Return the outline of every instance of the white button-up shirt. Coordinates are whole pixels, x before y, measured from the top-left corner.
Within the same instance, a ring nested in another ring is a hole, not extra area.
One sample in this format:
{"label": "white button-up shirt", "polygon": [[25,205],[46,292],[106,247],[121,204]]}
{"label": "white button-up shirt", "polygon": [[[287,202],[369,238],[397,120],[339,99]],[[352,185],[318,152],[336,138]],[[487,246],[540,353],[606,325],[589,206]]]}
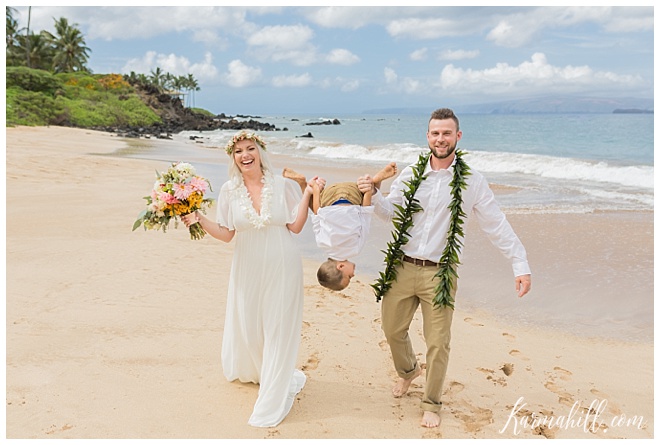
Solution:
{"label": "white button-up shirt", "polygon": [[333,205],[320,208],[317,215],[312,215],[313,228],[317,245],[323,250],[329,258],[339,261],[343,261],[357,256],[363,248],[370,229],[371,219],[374,212],[374,206],[346,205]]}
{"label": "white button-up shirt", "polygon": [[[438,262],[446,245],[447,234],[450,224],[450,212],[448,208],[452,200],[450,183],[453,178],[454,162],[448,169],[432,170],[429,162],[425,170],[427,177],[421,184],[415,195],[423,210],[413,215],[413,224],[408,242],[401,248],[410,257]],[[474,214],[480,227],[487,235],[490,240],[512,264],[514,277],[531,273],[527,260],[526,250],[512,228],[496,201],[493,193],[484,177],[477,171],[470,169],[471,175],[466,177],[467,188],[462,191],[463,211],[467,216],[463,218],[465,223]],[[391,220],[396,210],[394,204],[404,206],[403,191],[408,188],[404,183],[413,177],[413,164],[404,169],[392,183],[389,196],[385,197],[379,192],[374,193],[372,200],[376,215],[382,219]]]}

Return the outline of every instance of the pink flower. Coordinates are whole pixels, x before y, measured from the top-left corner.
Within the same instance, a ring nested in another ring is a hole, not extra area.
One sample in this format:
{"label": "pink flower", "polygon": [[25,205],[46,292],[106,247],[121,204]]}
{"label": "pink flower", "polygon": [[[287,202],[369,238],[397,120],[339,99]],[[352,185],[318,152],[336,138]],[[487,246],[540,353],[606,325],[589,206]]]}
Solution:
{"label": "pink flower", "polygon": [[197,176],[195,176],[189,181],[189,185],[192,187],[193,191],[199,191],[203,193],[205,192],[207,188],[207,181]]}
{"label": "pink flower", "polygon": [[189,184],[178,183],[173,185],[174,197],[180,200],[185,200],[194,192],[193,187]]}
{"label": "pink flower", "polygon": [[175,204],[179,203],[179,200],[174,196],[173,196],[166,192],[160,192],[159,195],[160,200],[166,203],[167,204]]}

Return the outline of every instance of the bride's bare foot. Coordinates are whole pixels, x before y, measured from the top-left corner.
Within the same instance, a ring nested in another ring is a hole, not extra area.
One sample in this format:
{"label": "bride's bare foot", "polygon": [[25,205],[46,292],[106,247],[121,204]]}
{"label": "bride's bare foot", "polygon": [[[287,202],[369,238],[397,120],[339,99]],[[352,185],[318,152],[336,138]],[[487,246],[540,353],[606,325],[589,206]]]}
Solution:
{"label": "bride's bare foot", "polygon": [[293,170],[288,168],[284,168],[282,174],[285,178],[288,178],[293,180],[297,182],[301,188],[304,194],[307,184],[307,182],[305,176]]}
{"label": "bride's bare foot", "polygon": [[439,426],[441,420],[439,414],[432,412],[428,411],[424,411],[423,416],[421,423],[421,426],[429,428],[435,428]]}
{"label": "bride's bare foot", "polygon": [[395,176],[398,171],[397,166],[395,162],[392,162],[373,176],[373,181],[379,189],[382,181],[390,178]]}
{"label": "bride's bare foot", "polygon": [[419,365],[415,374],[408,379],[400,378],[399,379],[396,384],[392,390],[392,394],[397,398],[402,397],[408,390],[413,380],[421,375],[422,371],[421,367]]}

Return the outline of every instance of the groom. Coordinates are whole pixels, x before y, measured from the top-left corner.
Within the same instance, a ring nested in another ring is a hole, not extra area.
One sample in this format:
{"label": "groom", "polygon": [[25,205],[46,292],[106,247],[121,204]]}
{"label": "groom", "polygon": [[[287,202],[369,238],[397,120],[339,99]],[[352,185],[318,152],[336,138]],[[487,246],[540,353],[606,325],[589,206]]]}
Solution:
{"label": "groom", "polygon": [[[372,178],[367,175],[357,179],[361,192],[373,191],[372,201],[376,216],[391,221],[400,205],[406,207],[410,204],[404,199],[404,193],[410,193],[415,171],[423,171],[425,177],[414,191],[414,197],[422,208],[413,215],[407,243],[402,245],[403,256],[399,265],[393,262],[396,278],[384,291],[382,302],[382,328],[390,347],[395,368],[400,377],[392,391],[394,397],[401,397],[406,393],[412,381],[423,373],[413,350],[408,331],[417,307],[421,305],[426,352],[426,384],[421,406],[423,413],[421,426],[432,428],[440,426],[441,398],[450,349],[450,333],[457,276],[447,273],[450,278],[445,289],[444,304],[434,304],[438,297],[439,263],[445,249],[449,247],[448,234],[462,236],[461,221],[456,229],[456,213],[447,208],[459,206],[465,222],[472,214],[494,245],[511,261],[515,278],[515,288],[519,297],[526,295],[531,286],[531,275],[525,249],[501,211],[487,182],[481,174],[469,168],[455,150],[462,136],[458,119],[450,109],[438,109],[432,113],[428,124],[427,139],[430,152],[428,158],[420,157],[418,164],[406,167],[391,185],[390,193],[386,198],[374,187]],[[466,182],[466,188],[459,191],[457,197],[452,185],[462,180]],[[460,261],[454,260],[456,267]]]}

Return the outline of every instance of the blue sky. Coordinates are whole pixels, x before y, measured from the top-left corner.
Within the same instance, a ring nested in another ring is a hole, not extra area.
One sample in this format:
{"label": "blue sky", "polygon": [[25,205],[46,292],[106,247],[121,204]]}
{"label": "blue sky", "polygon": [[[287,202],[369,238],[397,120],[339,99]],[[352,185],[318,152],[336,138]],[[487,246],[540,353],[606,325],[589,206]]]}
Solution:
{"label": "blue sky", "polygon": [[[588,7],[552,6],[504,6],[488,7],[466,6],[361,6],[288,6],[191,6],[187,7],[165,6],[129,7],[121,6],[73,7],[31,6],[31,30],[53,30],[54,19],[65,17],[80,28],[92,53],[88,64],[94,73],[148,73],[157,67],[176,75],[194,74],[202,89],[195,94],[195,105],[217,113],[262,115],[358,113],[369,109],[450,106],[543,96],[574,95],[583,96],[653,98],[654,55],[653,8],[649,6],[610,6]],[[27,26],[28,6],[15,6],[20,26]]]}

